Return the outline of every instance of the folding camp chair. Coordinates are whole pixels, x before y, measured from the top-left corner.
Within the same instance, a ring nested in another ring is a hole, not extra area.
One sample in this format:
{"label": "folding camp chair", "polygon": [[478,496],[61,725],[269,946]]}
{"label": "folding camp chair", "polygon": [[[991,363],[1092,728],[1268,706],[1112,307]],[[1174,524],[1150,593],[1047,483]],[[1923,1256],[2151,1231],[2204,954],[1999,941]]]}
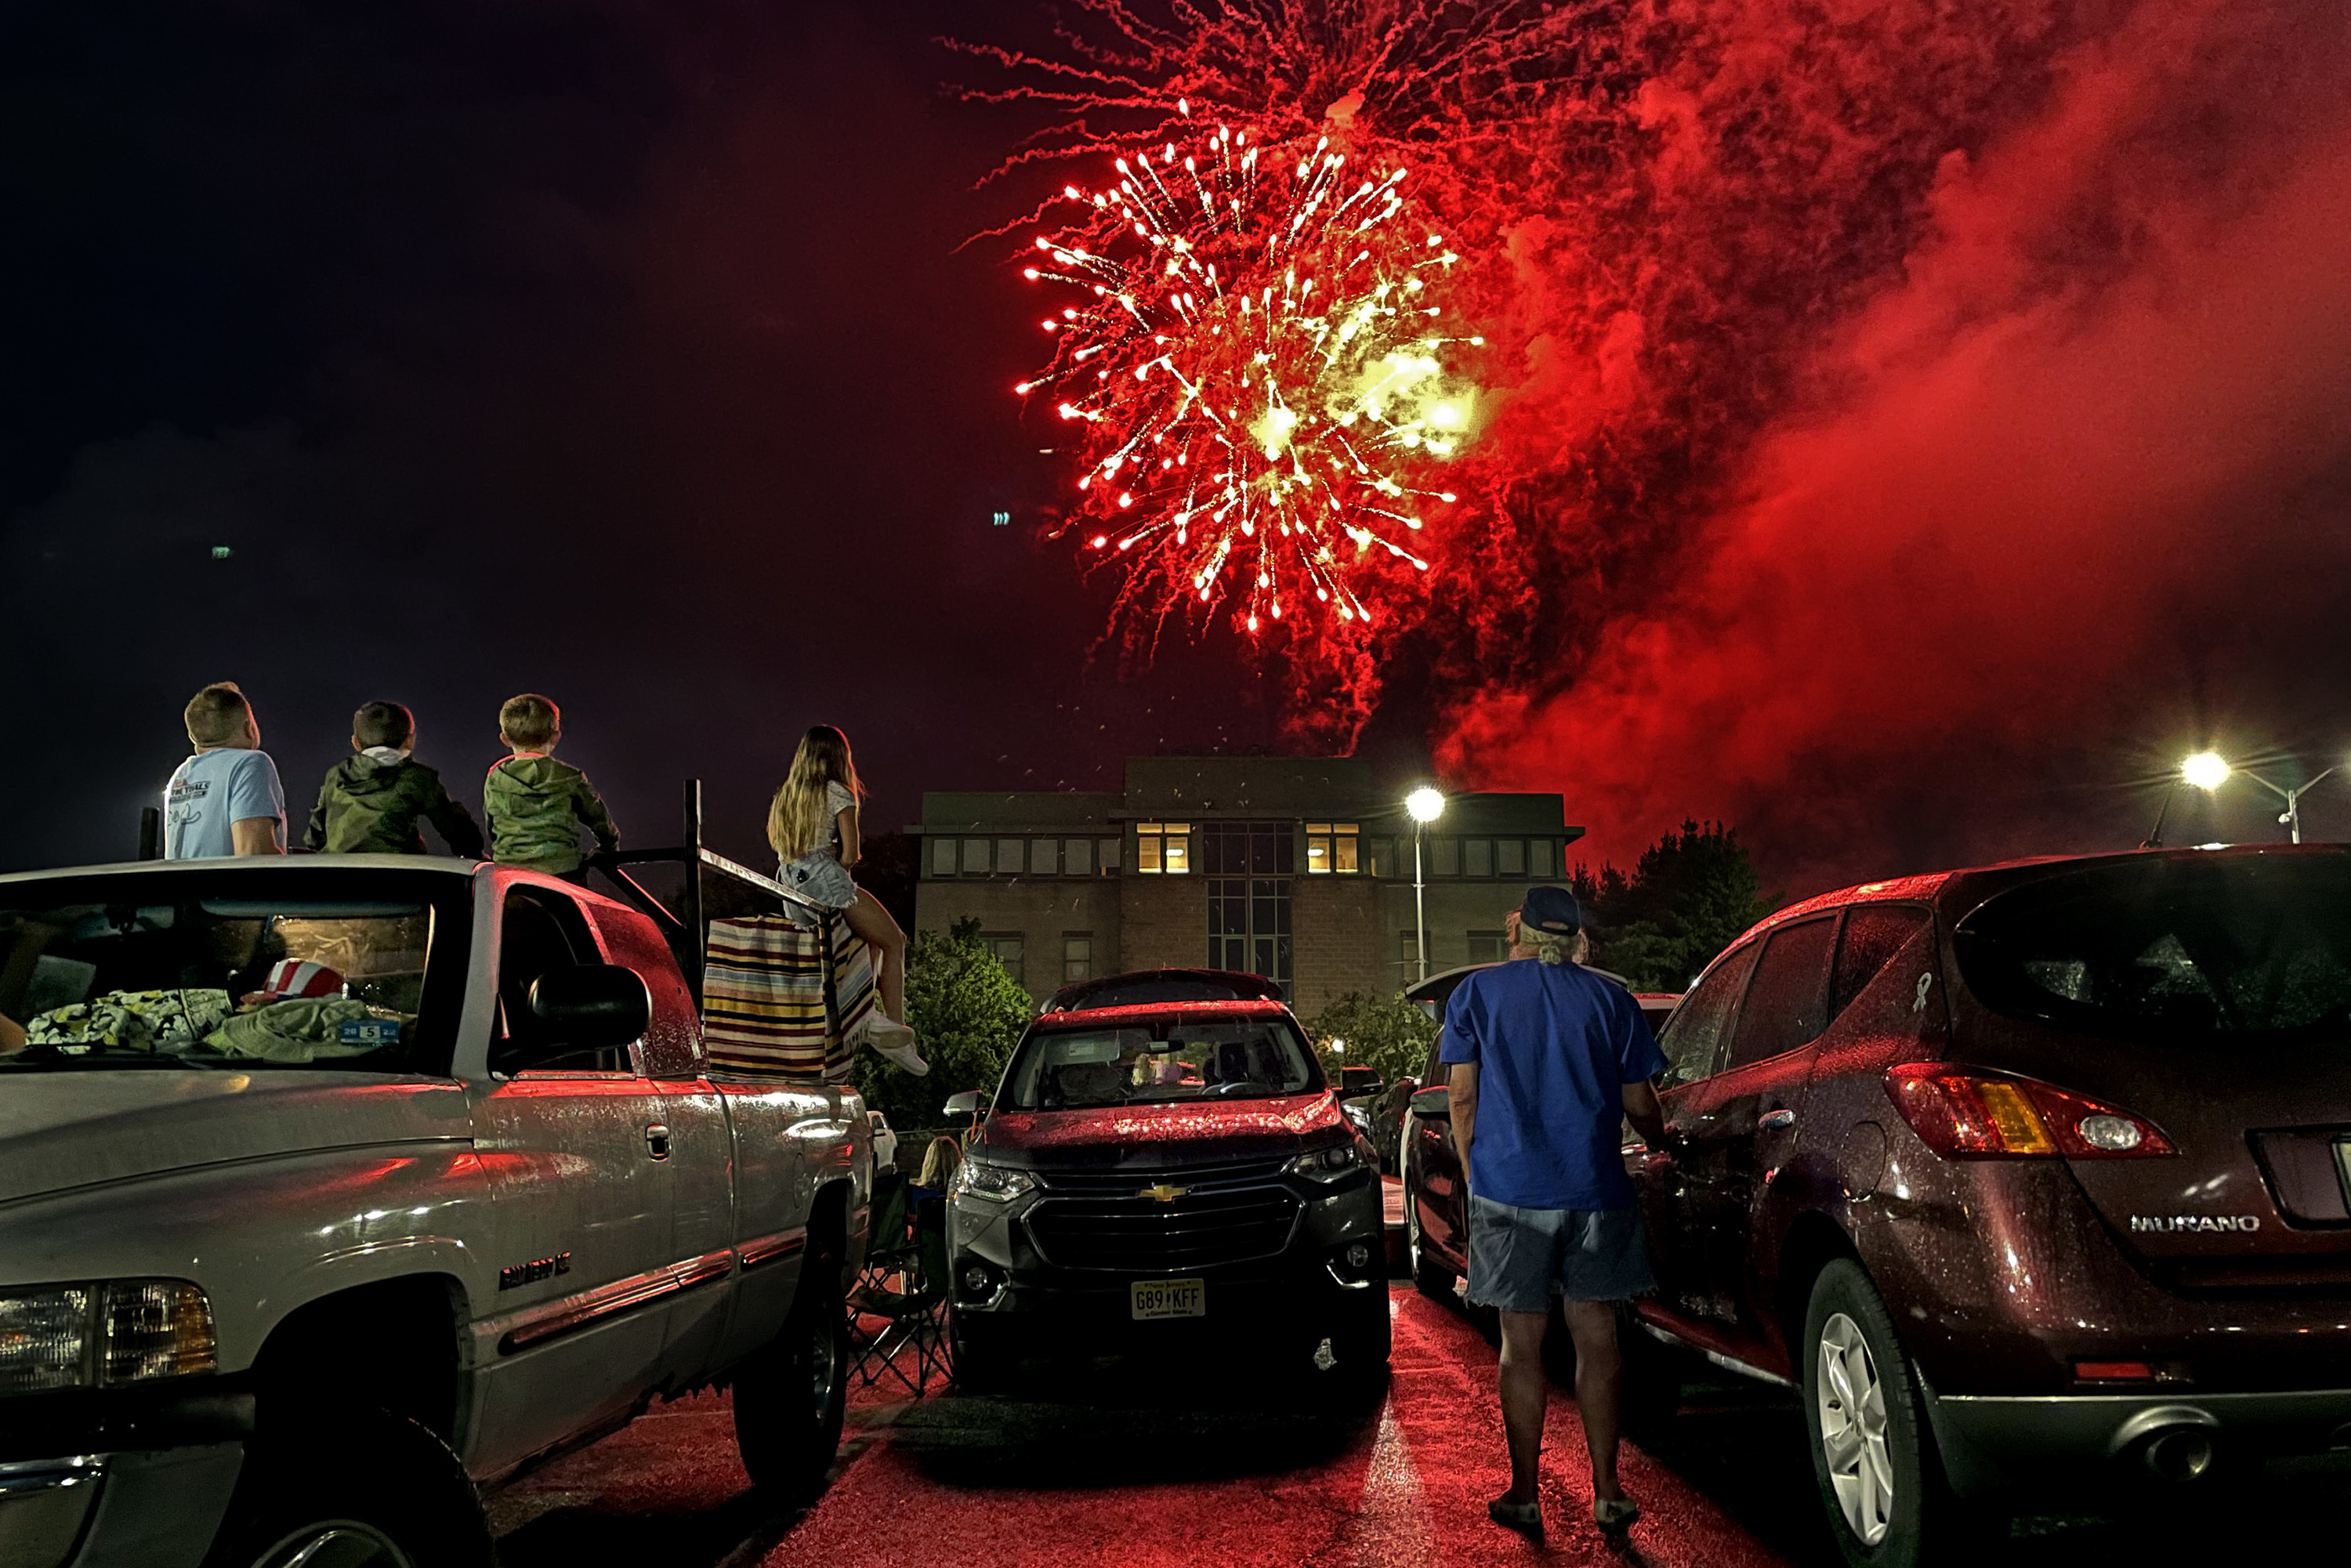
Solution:
{"label": "folding camp chair", "polygon": [[[862,1386],[871,1386],[886,1376],[893,1377],[918,1399],[925,1395],[930,1381],[952,1376],[946,1338],[947,1260],[944,1204],[925,1205],[914,1225],[912,1239],[889,1254],[872,1253],[859,1286],[851,1293],[848,1323],[854,1370]],[[904,1214],[904,1184],[895,1194],[898,1211]],[[911,1353],[911,1368],[904,1360]]]}

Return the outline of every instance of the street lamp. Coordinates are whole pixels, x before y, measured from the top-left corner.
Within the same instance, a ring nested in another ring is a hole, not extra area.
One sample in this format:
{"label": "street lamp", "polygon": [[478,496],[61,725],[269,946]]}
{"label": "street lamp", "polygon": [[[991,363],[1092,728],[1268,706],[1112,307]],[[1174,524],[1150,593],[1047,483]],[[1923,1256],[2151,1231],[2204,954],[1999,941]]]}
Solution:
{"label": "street lamp", "polygon": [[2250,771],[2235,768],[2216,752],[2205,749],[2184,759],[2179,773],[2167,795],[2153,831],[2145,847],[2159,847],[2162,824],[2173,793],[2182,782],[2212,793],[2232,777],[2241,774],[2279,797],[2286,806],[2277,821],[2289,827],[2291,842],[2301,843],[2300,797],[2338,768],[2333,765],[2294,788],[2288,789]]}
{"label": "street lamp", "polygon": [[1426,825],[1440,817],[1447,802],[1443,794],[1434,788],[1424,787],[1414,791],[1406,798],[1405,808],[1415,823],[1415,869],[1416,925],[1418,978],[1425,981],[1427,977],[1427,955],[1425,918],[1425,886],[1422,843],[1422,834]]}
{"label": "street lamp", "polygon": [[2168,808],[2182,782],[2212,793],[2230,777],[2231,766],[2216,753],[2208,749],[2185,758],[2168,789],[2150,834],[2140,847],[2149,849],[2161,847],[2161,835]]}

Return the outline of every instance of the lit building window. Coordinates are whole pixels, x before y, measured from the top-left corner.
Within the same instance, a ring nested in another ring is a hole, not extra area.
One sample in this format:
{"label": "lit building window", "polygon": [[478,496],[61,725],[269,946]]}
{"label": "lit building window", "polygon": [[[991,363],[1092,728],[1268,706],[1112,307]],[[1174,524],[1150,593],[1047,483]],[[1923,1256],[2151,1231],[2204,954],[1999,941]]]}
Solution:
{"label": "lit building window", "polygon": [[1526,870],[1526,841],[1509,839],[1496,841],[1496,868],[1499,874],[1510,877],[1522,877]]}
{"label": "lit building window", "polygon": [[1025,936],[1018,933],[983,933],[981,938],[987,948],[998,960],[1015,982],[1025,986],[1024,965]]}
{"label": "lit building window", "polygon": [[1137,851],[1135,870],[1142,873],[1185,874],[1190,871],[1189,836],[1191,824],[1181,822],[1144,822],[1137,825]]}
{"label": "lit building window", "polygon": [[1307,870],[1310,874],[1331,873],[1356,873],[1361,868],[1357,823],[1312,822],[1306,823],[1307,838]]}
{"label": "lit building window", "polygon": [[1091,933],[1066,935],[1063,939],[1063,983],[1068,983],[1090,978],[1093,973],[1092,938]]}

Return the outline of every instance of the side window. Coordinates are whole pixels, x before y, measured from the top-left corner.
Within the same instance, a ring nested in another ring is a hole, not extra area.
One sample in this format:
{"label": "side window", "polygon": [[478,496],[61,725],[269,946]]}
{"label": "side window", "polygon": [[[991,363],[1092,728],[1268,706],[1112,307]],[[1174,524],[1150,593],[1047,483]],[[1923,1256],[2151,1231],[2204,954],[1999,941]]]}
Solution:
{"label": "side window", "polygon": [[1748,1065],[1809,1044],[1823,1031],[1828,1020],[1827,1003],[1830,961],[1837,920],[1830,916],[1783,926],[1771,936],[1739,1019],[1728,1068]]}
{"label": "side window", "polygon": [[[499,987],[502,1033],[510,1037],[527,1014],[530,984],[551,969],[604,961],[577,905],[565,896],[523,885],[509,890],[505,903],[500,933]],[[625,1048],[611,1048],[580,1052],[536,1063],[532,1071],[632,1071]]]}
{"label": "side window", "polygon": [[645,980],[652,1002],[652,1022],[643,1043],[647,1076],[665,1080],[698,1078],[703,1070],[699,1024],[689,990],[664,940],[649,918],[635,911],[599,906],[591,911],[612,962],[632,968]]}
{"label": "side window", "polygon": [[1931,923],[1928,910],[1917,905],[1860,905],[1846,912],[1833,972],[1828,1016],[1831,1021],[1840,1017],[1868,985]]}
{"label": "side window", "polygon": [[1750,945],[1722,960],[1677,1008],[1657,1041],[1669,1064],[1661,1083],[1667,1088],[1702,1079],[1713,1072],[1719,1045],[1753,966],[1759,945]]}

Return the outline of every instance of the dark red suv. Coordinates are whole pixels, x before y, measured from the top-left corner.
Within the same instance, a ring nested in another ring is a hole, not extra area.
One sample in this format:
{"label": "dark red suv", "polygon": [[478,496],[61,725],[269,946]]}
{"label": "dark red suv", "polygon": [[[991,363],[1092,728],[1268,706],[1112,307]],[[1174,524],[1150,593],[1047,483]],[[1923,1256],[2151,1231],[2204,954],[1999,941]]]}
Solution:
{"label": "dark red suv", "polygon": [[[1717,958],[1664,1029],[1666,1113],[1686,1141],[1670,1151],[1630,1147],[1662,1290],[1636,1311],[1653,1334],[1799,1392],[1831,1528],[1853,1564],[1907,1565],[2005,1495],[2082,1488],[2125,1474],[2188,1483],[2236,1457],[2351,1444],[2351,853],[2333,846],[2161,852],[2024,862],[1855,887],[1780,912]],[[1646,1357],[1636,1368],[1653,1399],[1671,1358]]]}

